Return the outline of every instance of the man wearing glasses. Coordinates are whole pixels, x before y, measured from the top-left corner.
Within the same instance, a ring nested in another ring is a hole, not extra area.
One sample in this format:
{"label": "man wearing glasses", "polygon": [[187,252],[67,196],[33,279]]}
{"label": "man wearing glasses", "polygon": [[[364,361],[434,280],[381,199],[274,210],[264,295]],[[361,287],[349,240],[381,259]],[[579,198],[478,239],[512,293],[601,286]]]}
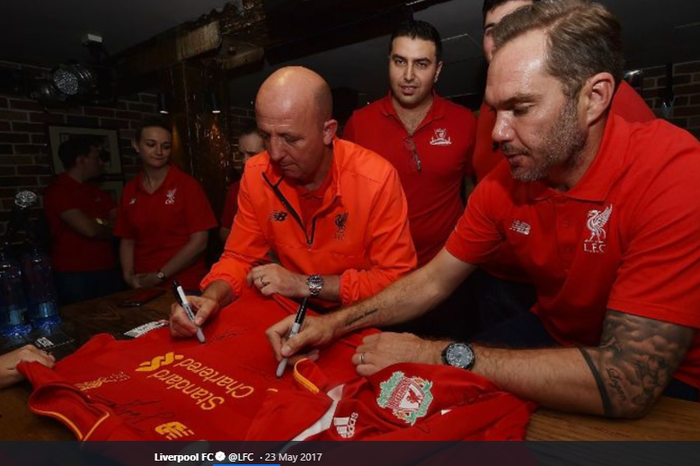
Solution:
{"label": "man wearing glasses", "polygon": [[431,24],[423,21],[406,21],[391,35],[389,61],[390,92],[387,96],[355,112],[346,124],[343,138],[357,143],[378,153],[391,162],[398,171],[408,202],[410,228],[418,256],[418,266],[424,266],[441,250],[464,210],[461,189],[466,176],[471,175],[471,155],[475,139],[476,119],[469,110],[438,96],[434,89],[442,68],[442,45],[439,33]]}

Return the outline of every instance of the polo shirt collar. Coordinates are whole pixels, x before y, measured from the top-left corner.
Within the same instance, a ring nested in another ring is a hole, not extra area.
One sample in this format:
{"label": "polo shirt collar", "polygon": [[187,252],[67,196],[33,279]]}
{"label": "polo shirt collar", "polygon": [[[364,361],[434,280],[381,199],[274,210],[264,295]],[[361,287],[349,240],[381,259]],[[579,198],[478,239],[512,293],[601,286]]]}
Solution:
{"label": "polo shirt collar", "polygon": [[160,191],[168,187],[175,176],[178,169],[176,166],[171,163],[168,166],[168,170],[165,178],[163,182],[154,192],[149,194],[143,187],[143,170],[139,171],[136,177],[136,184],[137,192],[142,192],[149,195],[154,195]]}
{"label": "polo shirt collar", "polygon": [[[433,101],[429,110],[420,126],[416,130],[416,131],[425,124],[431,121],[444,118],[446,110],[445,100],[438,95],[434,89],[432,91]],[[401,122],[400,118],[397,113],[392,103],[392,95],[390,90],[385,98],[381,98],[381,110],[383,115],[389,117],[394,117],[397,121]]]}
{"label": "polo shirt collar", "polygon": [[549,187],[542,181],[529,183],[528,196],[532,201],[541,201],[559,195],[573,199],[592,202],[603,202],[607,197],[613,184],[621,175],[621,169],[623,165],[629,144],[629,138],[630,132],[626,122],[619,116],[610,114],[607,120],[602,142],[592,164],[573,188],[566,192],[559,192]]}

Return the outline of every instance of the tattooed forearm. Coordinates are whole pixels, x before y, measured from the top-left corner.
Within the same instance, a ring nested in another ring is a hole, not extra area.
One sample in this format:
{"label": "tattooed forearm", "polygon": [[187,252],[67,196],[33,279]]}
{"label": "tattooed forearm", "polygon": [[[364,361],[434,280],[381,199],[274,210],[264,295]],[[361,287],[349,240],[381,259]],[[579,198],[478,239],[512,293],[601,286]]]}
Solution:
{"label": "tattooed forearm", "polygon": [[358,322],[375,313],[379,310],[378,308],[374,308],[369,310],[368,310],[357,316],[348,319],[345,323],[345,328],[349,327]]}
{"label": "tattooed forearm", "polygon": [[594,377],[600,394],[603,407],[603,411],[605,416],[612,416],[612,408],[609,396],[605,387],[605,383],[597,368],[593,362],[591,357],[586,349],[581,348],[580,351],[584,359],[592,373]]}
{"label": "tattooed forearm", "polygon": [[609,310],[606,317],[599,347],[581,351],[597,383],[605,416],[614,416],[636,417],[644,414],[658,397],[672,378],[675,371],[682,361],[695,333],[694,329],[646,318]]}

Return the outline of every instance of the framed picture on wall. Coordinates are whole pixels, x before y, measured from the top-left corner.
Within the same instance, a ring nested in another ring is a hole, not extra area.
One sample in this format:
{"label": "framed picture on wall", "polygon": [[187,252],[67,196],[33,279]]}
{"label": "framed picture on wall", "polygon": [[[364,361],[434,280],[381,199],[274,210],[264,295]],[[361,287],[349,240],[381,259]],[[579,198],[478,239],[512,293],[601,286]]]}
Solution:
{"label": "framed picture on wall", "polygon": [[59,148],[62,143],[73,138],[94,138],[95,143],[100,147],[100,154],[104,161],[104,180],[123,180],[123,176],[121,158],[119,148],[119,135],[118,130],[114,129],[93,128],[50,125],[48,131],[50,145],[52,165],[54,174],[58,174],[65,171],[58,155]]}

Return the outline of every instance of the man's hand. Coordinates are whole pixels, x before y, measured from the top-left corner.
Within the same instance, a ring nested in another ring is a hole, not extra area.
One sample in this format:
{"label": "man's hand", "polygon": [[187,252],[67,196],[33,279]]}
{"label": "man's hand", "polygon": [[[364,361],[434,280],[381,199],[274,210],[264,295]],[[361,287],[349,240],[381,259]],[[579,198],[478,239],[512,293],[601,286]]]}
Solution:
{"label": "man's hand", "polygon": [[[271,345],[276,358],[278,361],[285,357],[291,357],[297,354],[301,350],[305,348],[318,348],[326,345],[333,341],[335,337],[334,329],[335,323],[331,315],[320,317],[307,316],[304,320],[302,327],[298,334],[291,339],[287,340],[289,333],[294,322],[295,316],[291,315],[266,330],[266,335]],[[313,350],[310,354],[314,354]]]}
{"label": "man's hand", "polygon": [[32,345],[28,345],[1,356],[0,357],[0,389],[20,381],[24,378],[20,372],[16,368],[19,363],[25,361],[29,362],[33,361],[38,362],[50,368],[54,367],[55,361],[53,356],[46,352],[39,349]]}
{"label": "man's hand", "polygon": [[357,348],[356,353],[352,358],[352,362],[356,365],[358,374],[362,376],[369,376],[391,365],[404,362],[432,364],[442,364],[441,353],[448,342],[444,341],[432,341],[424,340],[412,334],[406,333],[394,333],[386,332],[367,336],[363,339],[363,343]]}
{"label": "man's hand", "polygon": [[186,338],[191,337],[196,334],[196,326],[201,327],[210,318],[218,312],[219,308],[219,303],[214,299],[202,296],[186,296],[187,299],[190,304],[195,315],[195,322],[193,323],[187,316],[183,308],[177,303],[171,304],[170,325],[171,335],[176,338]]}
{"label": "man's hand", "polygon": [[289,298],[309,297],[309,290],[306,284],[306,276],[291,272],[278,264],[267,264],[251,268],[247,278],[248,284],[257,287],[265,297],[276,293]]}

